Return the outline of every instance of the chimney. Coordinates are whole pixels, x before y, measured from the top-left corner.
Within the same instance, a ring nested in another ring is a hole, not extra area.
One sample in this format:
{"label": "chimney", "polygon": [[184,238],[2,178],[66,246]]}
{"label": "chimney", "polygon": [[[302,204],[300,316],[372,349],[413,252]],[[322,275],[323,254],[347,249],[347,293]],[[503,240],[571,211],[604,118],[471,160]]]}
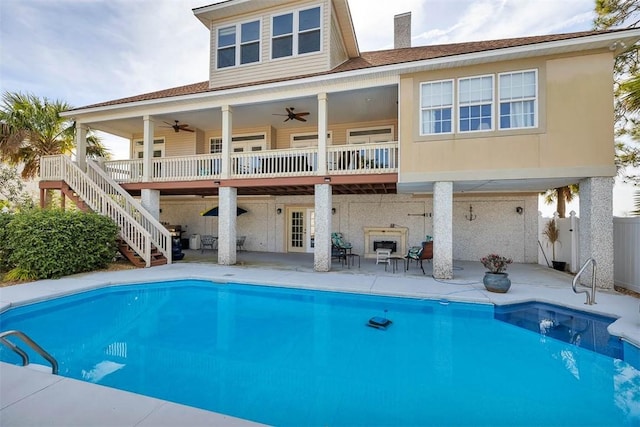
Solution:
{"label": "chimney", "polygon": [[394,49],[402,48],[406,48],[411,47],[411,12],[405,12],[407,13],[399,14],[394,16]]}

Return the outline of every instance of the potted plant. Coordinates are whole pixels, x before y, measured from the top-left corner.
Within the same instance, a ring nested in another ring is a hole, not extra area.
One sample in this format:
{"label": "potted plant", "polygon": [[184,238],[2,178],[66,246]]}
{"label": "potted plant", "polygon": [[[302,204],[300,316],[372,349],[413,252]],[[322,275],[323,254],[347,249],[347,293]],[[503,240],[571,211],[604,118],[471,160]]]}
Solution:
{"label": "potted plant", "polygon": [[481,258],[481,262],[487,270],[483,279],[483,283],[488,291],[500,293],[505,293],[510,289],[511,283],[507,273],[505,273],[508,264],[512,264],[512,259],[496,254],[490,254],[485,257]]}
{"label": "potted plant", "polygon": [[551,220],[547,222],[543,231],[543,235],[546,236],[547,240],[552,247],[552,260],[553,268],[560,271],[564,271],[566,267],[566,262],[556,261],[555,256],[555,244],[560,243],[559,239],[560,231],[556,223],[555,219],[551,219]]}

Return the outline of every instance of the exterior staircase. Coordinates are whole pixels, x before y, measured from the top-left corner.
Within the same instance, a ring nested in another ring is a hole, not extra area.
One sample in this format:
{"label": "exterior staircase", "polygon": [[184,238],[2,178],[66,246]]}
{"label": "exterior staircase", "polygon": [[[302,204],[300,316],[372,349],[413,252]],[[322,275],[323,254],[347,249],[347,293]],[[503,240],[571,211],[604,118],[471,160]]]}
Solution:
{"label": "exterior staircase", "polygon": [[121,253],[137,267],[147,267],[171,263],[171,251],[172,239],[168,230],[144,208],[128,193],[102,171],[99,165],[91,161],[87,162],[87,173],[83,172],[68,156],[45,156],[41,161],[41,167],[46,169],[48,176],[55,176],[62,181],[61,189],[65,196],[74,201],[80,210],[85,211],[89,210],[110,217],[118,224],[120,232],[120,240],[118,246]]}
{"label": "exterior staircase", "polygon": [[[131,262],[135,267],[142,268],[147,266],[147,262],[141,257],[123,240],[119,238],[118,243],[118,248],[121,254]],[[151,257],[150,266],[154,266],[163,265],[167,264],[167,259],[156,247],[152,247],[151,252]]]}

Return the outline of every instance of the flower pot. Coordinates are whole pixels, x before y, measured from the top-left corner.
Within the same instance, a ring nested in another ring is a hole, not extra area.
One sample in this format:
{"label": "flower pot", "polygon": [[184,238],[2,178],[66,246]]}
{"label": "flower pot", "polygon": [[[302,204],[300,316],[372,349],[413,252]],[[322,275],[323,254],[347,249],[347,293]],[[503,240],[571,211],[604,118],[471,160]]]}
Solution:
{"label": "flower pot", "polygon": [[499,293],[506,293],[510,289],[511,283],[507,273],[496,273],[486,272],[483,281],[485,288],[489,291]]}
{"label": "flower pot", "polygon": [[553,268],[556,270],[565,272],[566,267],[566,262],[552,261]]}

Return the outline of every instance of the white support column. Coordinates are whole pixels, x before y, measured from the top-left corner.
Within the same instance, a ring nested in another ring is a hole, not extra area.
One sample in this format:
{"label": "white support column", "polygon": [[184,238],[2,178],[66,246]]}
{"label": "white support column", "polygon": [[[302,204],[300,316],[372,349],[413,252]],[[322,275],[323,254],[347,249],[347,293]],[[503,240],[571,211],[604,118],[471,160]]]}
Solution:
{"label": "white support column", "polygon": [[316,184],[314,189],[315,193],[315,234],[314,257],[314,270],[322,272],[329,271],[331,266],[331,241],[332,219],[332,190],[330,184]]}
{"label": "white support column", "polygon": [[228,105],[224,105],[222,108],[222,153],[221,179],[230,179],[231,163],[230,158],[232,151],[232,121],[233,111],[232,107]]}
{"label": "white support column", "polygon": [[326,175],[327,171],[327,144],[328,122],[327,93],[320,93],[318,96],[318,147],[317,145],[318,153],[318,175]]}
{"label": "white support column", "polygon": [[434,182],[433,219],[434,247],[433,262],[433,276],[437,279],[453,279],[453,249],[452,238],[453,186],[452,182]]}
{"label": "white support column", "polygon": [[[614,285],[613,228],[613,209],[612,205],[613,193],[613,178],[607,177],[592,177],[580,181],[579,201],[580,211],[579,237],[580,241],[580,252],[578,269],[590,258],[594,259],[597,265],[596,278],[596,286],[605,289],[613,289]],[[581,277],[581,283],[591,285],[591,269],[587,268],[586,272]]]}
{"label": "white support column", "polygon": [[160,221],[160,191],[151,189],[141,189],[141,204],[156,220]]}
{"label": "white support column", "polygon": [[81,123],[76,123],[76,162],[78,166],[81,170],[86,171],[87,139],[87,126]]}
{"label": "white support column", "polygon": [[236,240],[237,232],[236,228],[237,208],[237,188],[229,187],[221,187],[219,190],[219,206],[218,229],[218,264],[227,265],[234,265],[236,262]]}
{"label": "white support column", "polygon": [[153,178],[153,150],[154,128],[154,118],[146,114],[143,118],[144,125],[143,134],[143,174],[142,178],[143,182],[150,182]]}

